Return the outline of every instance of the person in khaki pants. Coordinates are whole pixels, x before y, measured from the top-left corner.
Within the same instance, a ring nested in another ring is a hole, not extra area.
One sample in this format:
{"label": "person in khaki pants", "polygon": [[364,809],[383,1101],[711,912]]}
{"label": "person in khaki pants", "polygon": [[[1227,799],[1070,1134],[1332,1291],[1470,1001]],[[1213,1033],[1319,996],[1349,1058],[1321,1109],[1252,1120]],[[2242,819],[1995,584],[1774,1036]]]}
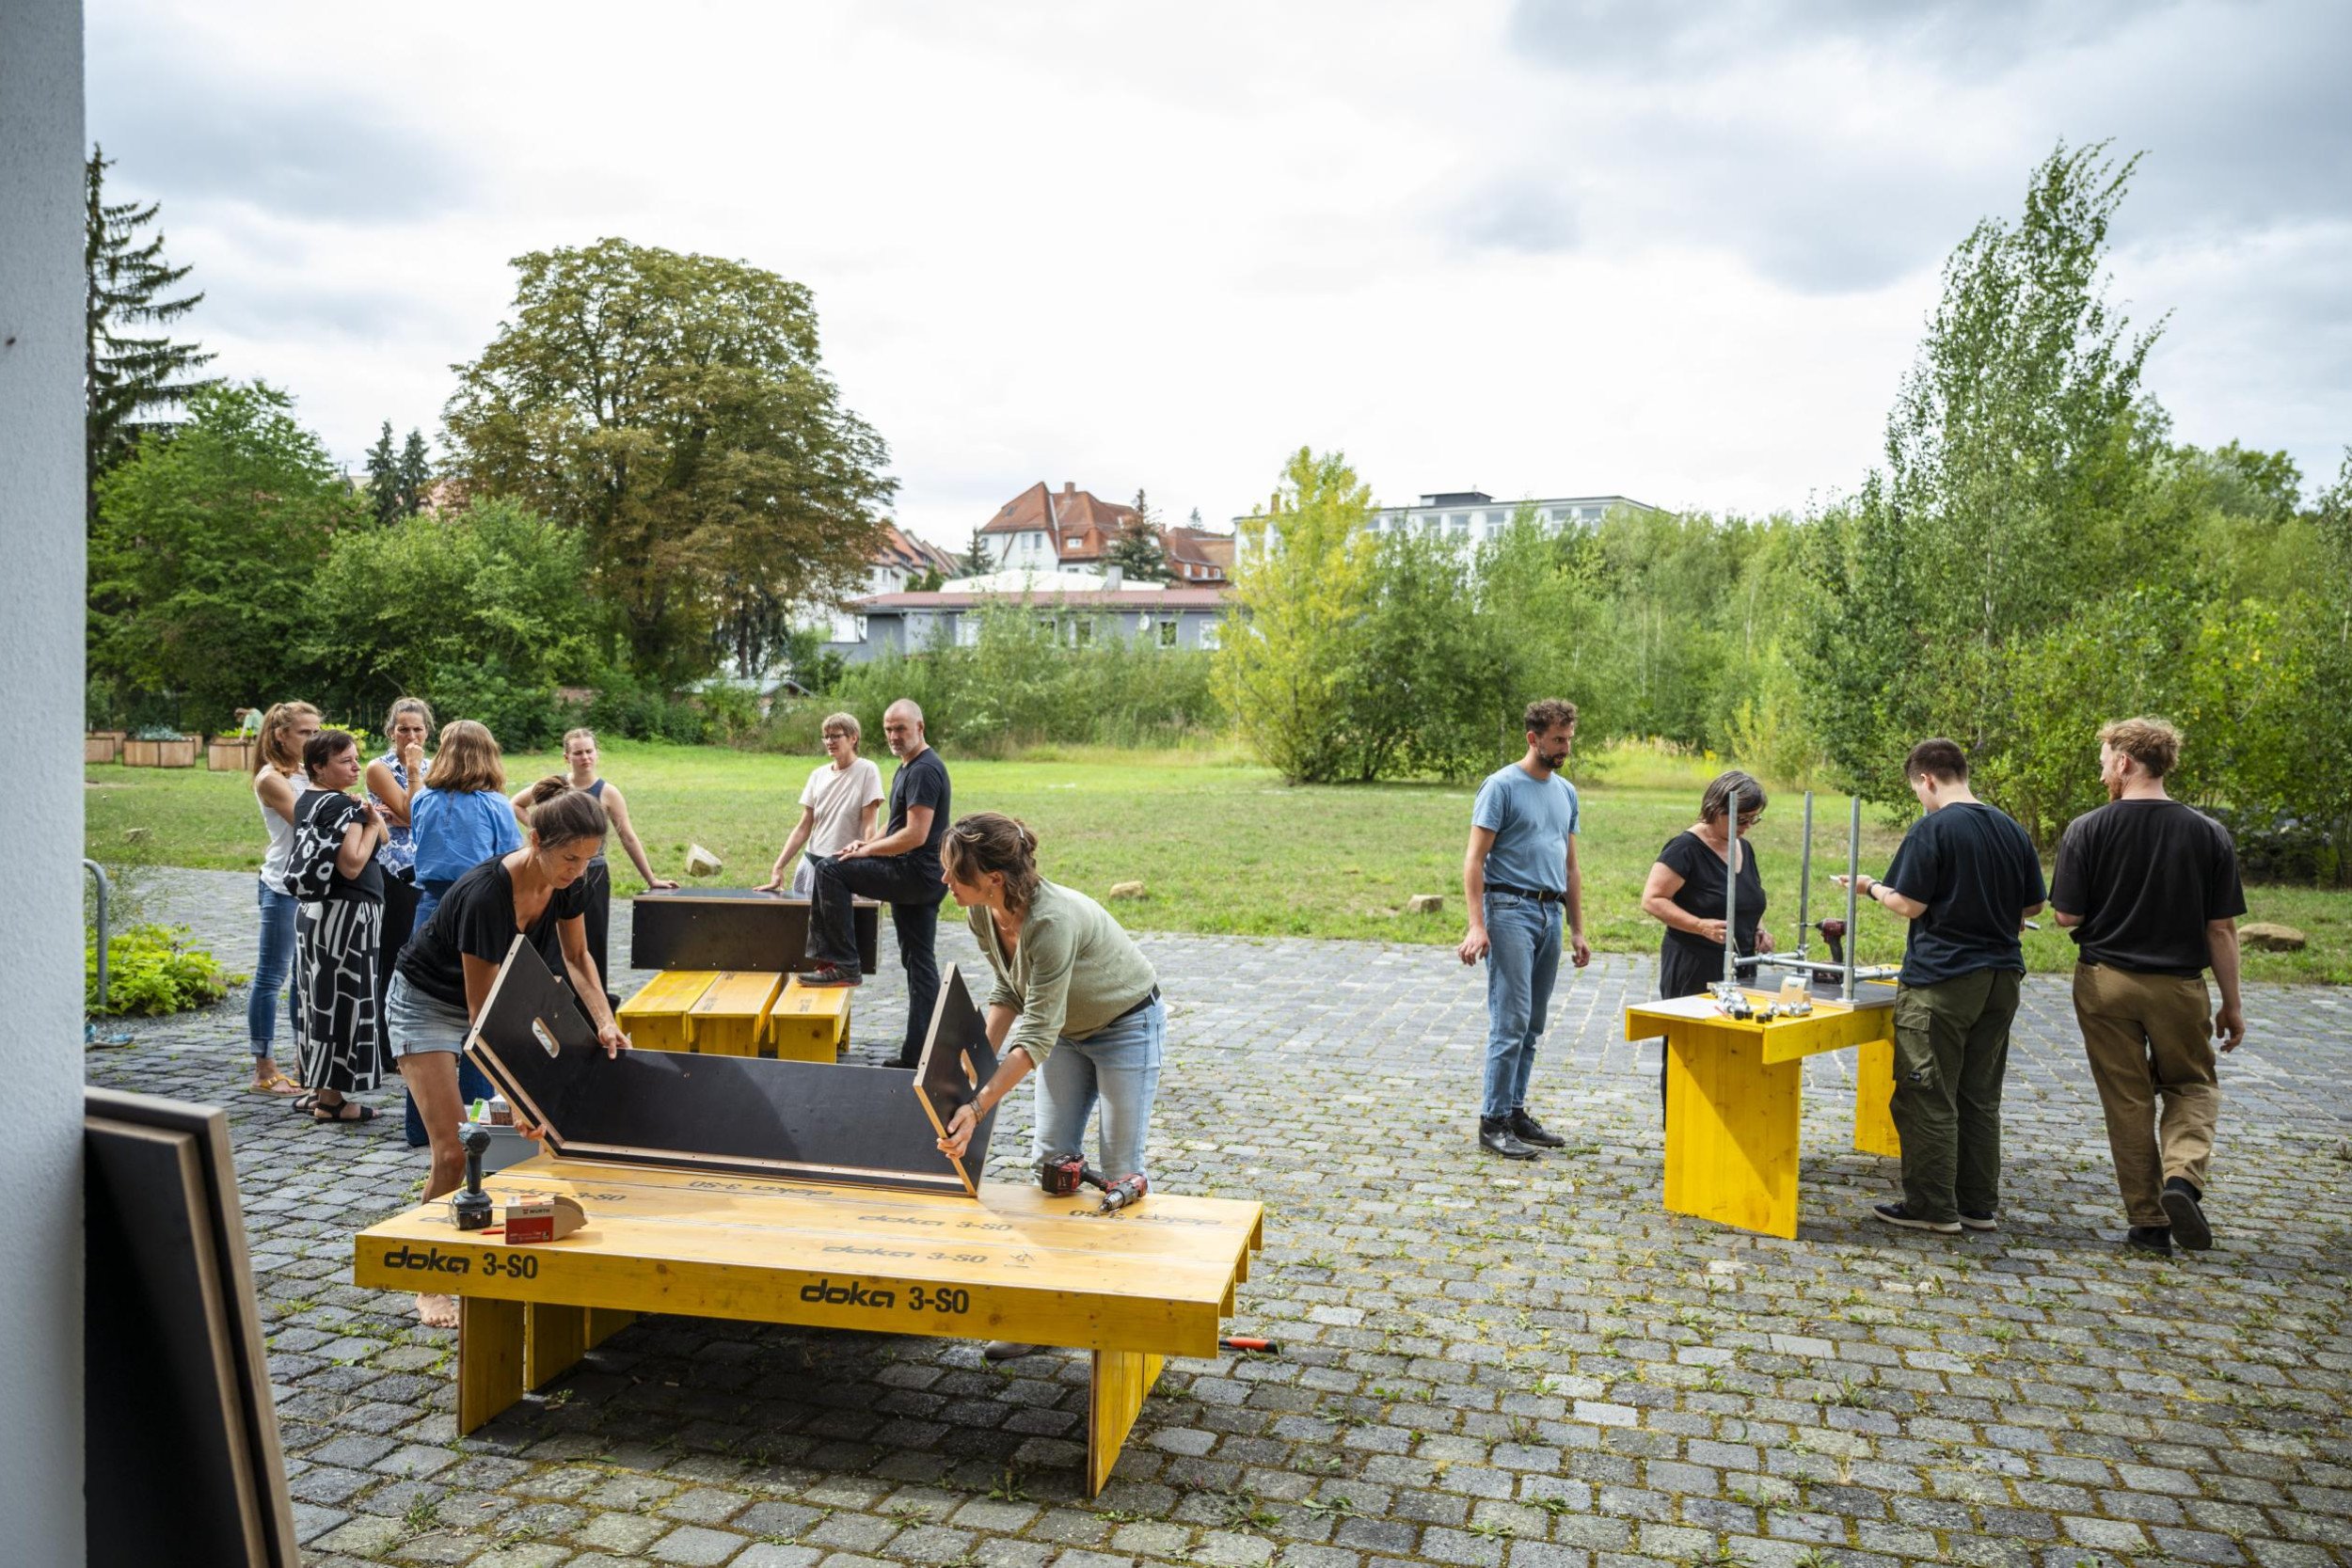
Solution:
{"label": "person in khaki pants", "polygon": [[[2213,1235],[2201,1204],[2220,1101],[2214,1041],[2233,1052],[2247,1035],[2240,999],[2236,917],[2247,911],[2232,838],[2217,821],[2169,798],[2163,782],[2177,763],[2182,738],[2170,724],[2146,718],[2118,721],[2100,731],[2100,773],[2110,801],[2071,822],[2061,841],[2050,898],[2057,919],[2079,945],[2073,995],[2129,1223],[2125,1247],[2157,1254],[2210,1248]],[[2222,1006],[2213,1011],[2203,974],[2209,965],[2219,987]]]}

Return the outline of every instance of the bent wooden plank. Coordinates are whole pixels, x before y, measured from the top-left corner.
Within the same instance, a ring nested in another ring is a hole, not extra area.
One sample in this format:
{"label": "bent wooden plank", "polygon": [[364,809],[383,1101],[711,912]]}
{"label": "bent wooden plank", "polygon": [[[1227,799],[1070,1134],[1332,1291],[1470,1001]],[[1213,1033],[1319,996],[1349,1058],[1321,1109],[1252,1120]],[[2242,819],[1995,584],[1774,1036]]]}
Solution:
{"label": "bent wooden plank", "polygon": [[539,1125],[555,1152],[587,1158],[812,1180],[972,1194],[993,1128],[993,1114],[982,1117],[961,1164],[939,1152],[935,1116],[971,1100],[993,1068],[981,1022],[954,967],[946,974],[930,1032],[932,1045],[945,1034],[950,1044],[927,1051],[919,1070],[633,1051],[608,1057],[581,1013],[532,947],[519,937],[503,962],[467,1049],[522,1117]]}

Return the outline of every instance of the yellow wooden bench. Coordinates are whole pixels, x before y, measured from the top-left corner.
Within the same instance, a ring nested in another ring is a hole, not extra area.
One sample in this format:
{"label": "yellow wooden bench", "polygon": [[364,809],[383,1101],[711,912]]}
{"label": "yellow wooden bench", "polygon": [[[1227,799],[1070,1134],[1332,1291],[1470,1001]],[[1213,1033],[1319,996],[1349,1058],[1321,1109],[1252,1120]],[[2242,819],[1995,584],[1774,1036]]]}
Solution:
{"label": "yellow wooden bench", "polygon": [[456,1427],[468,1433],[570,1370],[582,1354],[638,1312],[655,1312],[935,1337],[1015,1340],[1092,1353],[1086,1493],[1098,1495],[1167,1356],[1212,1357],[1263,1228],[1260,1204],[1154,1193],[1136,1207],[1104,1217],[1091,1195],[1056,1198],[1032,1186],[983,1183],[978,1196],[862,1189],[560,1160],[547,1153],[485,1179],[489,1192],[550,1192],[575,1197],[587,1213],[586,1227],[556,1243],[510,1247],[494,1232],[458,1232],[444,1199],[371,1226],[356,1237],[354,1282],[364,1288],[455,1293],[460,1299]]}
{"label": "yellow wooden bench", "polygon": [[[1892,1007],[1816,1000],[1811,1017],[1744,1022],[1724,1017],[1707,995],[1633,1005],[1626,1009],[1627,1037],[1632,1041],[1665,1036],[1667,1067],[1664,1207],[1671,1211],[1792,1240],[1796,1236],[1798,1153],[1803,1057],[1859,1046],[1852,1145],[1859,1151],[1899,1158],[1899,1145],[1888,1108],[1893,1086]],[[1759,1009],[1773,999],[1765,992],[1751,992]]]}
{"label": "yellow wooden bench", "polygon": [[635,1048],[678,1052],[690,1050],[689,1014],[721,973],[710,971],[668,970],[658,973],[616,1009],[616,1019]]}
{"label": "yellow wooden bench", "polygon": [[760,1054],[761,1040],[783,979],[777,973],[723,972],[717,975],[687,1015],[687,1041],[689,1049],[698,1053],[755,1056]]}
{"label": "yellow wooden bench", "polygon": [[769,1016],[763,1054],[788,1059],[833,1063],[848,1038],[854,987],[809,987],[797,975],[790,976]]}

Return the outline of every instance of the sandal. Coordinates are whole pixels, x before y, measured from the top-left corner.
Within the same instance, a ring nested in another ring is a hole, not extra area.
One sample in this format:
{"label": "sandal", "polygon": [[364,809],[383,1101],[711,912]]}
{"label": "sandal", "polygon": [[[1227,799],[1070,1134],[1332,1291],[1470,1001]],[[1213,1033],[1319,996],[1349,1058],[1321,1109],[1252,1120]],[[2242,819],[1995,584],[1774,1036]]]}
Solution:
{"label": "sandal", "polygon": [[[346,1099],[338,1106],[332,1109],[314,1103],[311,1108],[312,1121],[322,1123],[364,1123],[377,1119],[378,1112],[373,1107]],[[356,1115],[342,1114],[356,1110]]]}
{"label": "sandal", "polygon": [[281,1096],[292,1095],[299,1096],[302,1092],[301,1085],[281,1071],[272,1072],[269,1078],[249,1084],[246,1093],[266,1094]]}
{"label": "sandal", "polygon": [[318,1096],[317,1091],[304,1090],[288,1103],[288,1110],[296,1114],[310,1112],[316,1107]]}

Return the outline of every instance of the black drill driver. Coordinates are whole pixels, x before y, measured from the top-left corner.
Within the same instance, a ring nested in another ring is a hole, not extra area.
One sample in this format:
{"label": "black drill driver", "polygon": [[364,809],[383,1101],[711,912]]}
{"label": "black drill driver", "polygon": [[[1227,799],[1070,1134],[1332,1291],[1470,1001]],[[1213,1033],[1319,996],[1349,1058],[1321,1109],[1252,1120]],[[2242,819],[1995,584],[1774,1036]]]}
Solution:
{"label": "black drill driver", "polygon": [[1104,1192],[1100,1212],[1112,1212],[1140,1201],[1148,1193],[1148,1181],[1140,1172],[1111,1180],[1085,1164],[1081,1156],[1072,1155],[1041,1159],[1037,1167],[1041,1188],[1051,1196],[1065,1196],[1075,1193],[1083,1183]]}

